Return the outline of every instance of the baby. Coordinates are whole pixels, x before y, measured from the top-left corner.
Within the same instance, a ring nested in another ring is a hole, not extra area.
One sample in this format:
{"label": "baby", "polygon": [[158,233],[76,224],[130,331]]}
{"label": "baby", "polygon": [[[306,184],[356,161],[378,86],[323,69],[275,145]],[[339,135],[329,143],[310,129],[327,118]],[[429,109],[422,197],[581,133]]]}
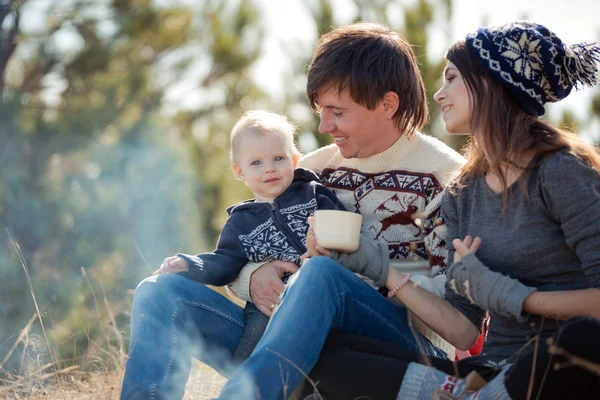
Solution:
{"label": "baby", "polygon": [[[247,262],[267,262],[275,260],[290,261],[300,265],[302,256],[306,251],[307,219],[318,209],[344,210],[343,206],[334,194],[319,182],[318,177],[311,171],[297,167],[300,154],[294,143],[295,128],[285,117],[268,111],[251,111],[244,114],[232,129],[230,141],[230,155],[233,173],[250,188],[255,198],[234,205],[226,209],[229,215],[214,251],[196,255],[180,254],[166,258],[155,274],[176,272],[204,284],[219,286],[227,285],[236,278],[241,267]],[[268,319],[253,303],[247,302],[244,309],[245,327],[234,356],[234,362],[240,362],[249,356],[265,330]]]}

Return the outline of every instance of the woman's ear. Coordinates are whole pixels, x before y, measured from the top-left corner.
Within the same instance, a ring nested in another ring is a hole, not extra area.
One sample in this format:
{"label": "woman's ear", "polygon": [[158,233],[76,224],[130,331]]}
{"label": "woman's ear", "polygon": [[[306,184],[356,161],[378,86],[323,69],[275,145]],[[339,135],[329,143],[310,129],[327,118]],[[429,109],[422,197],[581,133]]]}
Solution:
{"label": "woman's ear", "polygon": [[399,98],[398,94],[392,91],[389,91],[384,94],[382,101],[383,110],[387,117],[387,118],[392,119],[399,107]]}
{"label": "woman's ear", "polygon": [[293,156],[292,160],[293,162],[293,168],[296,169],[298,165],[299,160],[301,156],[299,153],[294,153]]}
{"label": "woman's ear", "polygon": [[243,171],[238,165],[234,163],[231,167],[234,174],[238,180],[242,181],[246,180],[244,178]]}

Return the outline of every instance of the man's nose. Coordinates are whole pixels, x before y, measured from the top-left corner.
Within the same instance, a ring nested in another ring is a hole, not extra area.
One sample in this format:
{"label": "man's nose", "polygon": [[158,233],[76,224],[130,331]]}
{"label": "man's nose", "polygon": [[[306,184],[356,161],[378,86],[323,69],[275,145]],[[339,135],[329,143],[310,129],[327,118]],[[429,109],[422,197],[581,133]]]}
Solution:
{"label": "man's nose", "polygon": [[335,123],[326,115],[322,112],[321,113],[319,126],[318,128],[320,133],[325,134],[331,133],[331,132],[335,131]]}

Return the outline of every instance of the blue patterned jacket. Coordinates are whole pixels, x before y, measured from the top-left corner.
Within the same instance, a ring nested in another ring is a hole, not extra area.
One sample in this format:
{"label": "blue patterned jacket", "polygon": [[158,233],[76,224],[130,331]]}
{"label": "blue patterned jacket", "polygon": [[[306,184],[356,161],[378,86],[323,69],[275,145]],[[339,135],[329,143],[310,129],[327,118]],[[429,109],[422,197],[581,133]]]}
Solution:
{"label": "blue patterned jacket", "polygon": [[306,235],[308,228],[307,218],[318,209],[345,209],[336,196],[327,188],[321,184],[318,177],[310,170],[296,168],[291,185],[271,203],[247,200],[227,208],[229,216],[218,240],[217,247],[214,252],[203,253],[196,255],[176,254],[188,261],[189,271],[180,274],[204,284],[221,286],[231,283],[237,276],[239,271],[247,261],[262,262],[277,260],[290,261],[300,265],[300,257],[306,250]]}

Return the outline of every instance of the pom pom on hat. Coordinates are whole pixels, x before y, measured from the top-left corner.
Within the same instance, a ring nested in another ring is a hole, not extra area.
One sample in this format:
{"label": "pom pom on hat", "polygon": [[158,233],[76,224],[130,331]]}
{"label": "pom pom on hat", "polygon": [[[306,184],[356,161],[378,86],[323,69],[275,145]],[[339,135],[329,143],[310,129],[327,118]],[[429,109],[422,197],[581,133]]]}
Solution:
{"label": "pom pom on hat", "polygon": [[466,43],[478,60],[498,79],[502,82],[525,110],[536,117],[542,116],[545,112],[544,106],[545,102],[555,102],[567,97],[573,87],[578,88],[580,83],[590,87],[599,83],[600,58],[600,48],[594,43],[583,43],[567,46],[551,31],[542,25],[526,21],[521,21],[500,26],[480,29],[466,36]]}

